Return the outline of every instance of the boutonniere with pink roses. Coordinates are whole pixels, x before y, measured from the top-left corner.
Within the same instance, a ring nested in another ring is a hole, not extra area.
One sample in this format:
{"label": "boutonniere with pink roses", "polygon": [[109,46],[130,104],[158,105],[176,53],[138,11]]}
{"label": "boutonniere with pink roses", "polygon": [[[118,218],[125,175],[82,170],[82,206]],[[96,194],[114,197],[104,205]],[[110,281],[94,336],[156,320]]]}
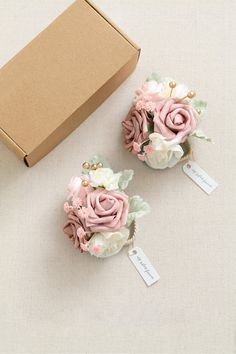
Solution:
{"label": "boutonniere with pink roses", "polygon": [[135,235],[136,227],[135,221],[149,212],[149,206],[141,197],[137,195],[130,197],[124,192],[133,177],[133,170],[126,170],[116,173],[111,168],[108,163],[103,157],[97,155],[88,162],[82,163],[83,170],[80,175],[72,178],[67,189],[67,200],[64,204],[64,210],[67,215],[67,220],[63,229],[65,234],[72,240],[74,247],[78,249],[82,252],[87,252],[96,257],[103,258],[111,256],[119,252],[123,246],[129,244],[133,239]]}
{"label": "boutonniere with pink roses", "polygon": [[140,160],[144,162],[150,167],[156,169],[163,169],[172,167],[180,161],[189,157],[191,153],[190,137],[195,137],[203,139],[207,141],[212,141],[199,128],[200,121],[204,115],[207,104],[203,101],[194,99],[196,95],[194,91],[189,90],[185,85],[176,83],[173,79],[168,78],[162,79],[156,74],[152,74],[137,91],[131,108],[127,116],[122,122],[125,148],[136,155]]}

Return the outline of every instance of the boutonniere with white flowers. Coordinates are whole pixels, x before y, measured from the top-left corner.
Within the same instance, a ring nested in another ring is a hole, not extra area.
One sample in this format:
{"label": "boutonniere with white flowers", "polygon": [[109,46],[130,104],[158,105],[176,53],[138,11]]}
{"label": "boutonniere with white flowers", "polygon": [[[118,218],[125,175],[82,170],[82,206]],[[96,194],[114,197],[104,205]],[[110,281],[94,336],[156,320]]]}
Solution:
{"label": "boutonniere with white flowers", "polygon": [[152,74],[137,91],[131,108],[127,116],[122,122],[125,148],[136,155],[140,160],[144,162],[150,167],[156,169],[163,169],[172,167],[182,160],[190,157],[191,151],[190,137],[195,137],[209,141],[211,140],[199,129],[199,125],[204,114],[207,105],[205,101],[195,99],[196,93],[182,84],[178,84],[172,79],[168,78],[162,79],[156,74]]}
{"label": "boutonniere with white flowers", "polygon": [[104,258],[114,255],[120,251],[123,246],[130,244],[133,240],[135,235],[136,227],[135,221],[149,212],[149,206],[141,197],[137,195],[130,197],[124,192],[133,177],[133,170],[126,170],[116,173],[111,168],[106,160],[100,156],[96,155],[91,161],[83,163],[82,173],[78,176],[72,178],[67,189],[67,200],[64,204],[64,210],[67,215],[67,220],[63,228],[64,232],[71,240],[75,248],[81,251],[100,258]]}

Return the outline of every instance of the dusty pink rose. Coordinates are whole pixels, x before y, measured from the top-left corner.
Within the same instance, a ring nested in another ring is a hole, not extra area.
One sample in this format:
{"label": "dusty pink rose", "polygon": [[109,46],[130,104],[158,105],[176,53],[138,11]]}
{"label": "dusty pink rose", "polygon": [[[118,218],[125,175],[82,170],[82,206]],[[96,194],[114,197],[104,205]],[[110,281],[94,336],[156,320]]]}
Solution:
{"label": "dusty pink rose", "polygon": [[108,191],[103,189],[97,189],[87,195],[87,215],[85,220],[87,228],[92,232],[110,231],[108,230],[116,231],[126,224],[128,213],[128,196],[121,192],[112,191]]}
{"label": "dusty pink rose", "polygon": [[74,209],[68,213],[68,219],[65,224],[63,229],[64,233],[68,235],[68,236],[72,241],[74,245],[74,247],[80,249],[81,252],[86,251],[87,251],[87,242],[88,234],[87,234],[84,220],[85,218],[83,214],[82,210],[78,210]]}
{"label": "dusty pink rose", "polygon": [[199,115],[195,109],[186,101],[181,102],[177,99],[173,98],[169,98],[161,101],[157,103],[156,108],[154,115],[154,131],[164,136],[167,140],[171,140],[176,138],[179,139],[179,142],[182,143],[186,140],[187,136],[193,132],[196,128],[198,124],[199,120]]}
{"label": "dusty pink rose", "polygon": [[133,107],[132,107],[124,121],[122,122],[125,148],[130,151],[132,151],[135,155],[138,152],[134,149],[133,145],[134,143],[141,144],[148,137],[147,118],[147,114],[144,110],[138,111]]}

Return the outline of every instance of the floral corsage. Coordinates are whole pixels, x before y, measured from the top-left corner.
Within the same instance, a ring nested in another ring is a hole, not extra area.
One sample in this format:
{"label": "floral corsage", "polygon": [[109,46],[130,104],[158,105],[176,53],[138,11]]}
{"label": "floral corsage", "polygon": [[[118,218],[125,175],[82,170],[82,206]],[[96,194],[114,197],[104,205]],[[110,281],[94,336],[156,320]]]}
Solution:
{"label": "floral corsage", "polygon": [[163,169],[172,167],[182,160],[189,157],[191,150],[189,139],[191,136],[211,141],[198,127],[207,105],[204,101],[192,99],[196,96],[194,91],[189,90],[184,84],[177,84],[174,80],[167,78],[161,80],[156,74],[152,74],[137,91],[131,108],[127,116],[122,123],[123,129],[125,148],[136,155],[140,160],[145,162],[150,167],[157,169]]}
{"label": "floral corsage", "polygon": [[83,170],[81,175],[76,177],[72,177],[67,189],[67,202],[64,203],[64,210],[67,215],[67,220],[63,229],[65,234],[72,240],[74,247],[78,249],[82,252],[87,252],[97,257],[103,258],[111,256],[119,252],[123,246],[130,243],[134,236],[136,227],[135,220],[144,215],[149,211],[149,205],[143,201],[141,197],[137,195],[130,197],[124,192],[133,176],[133,170],[126,170],[116,173],[113,172],[106,160],[97,155],[91,161],[83,163]]}

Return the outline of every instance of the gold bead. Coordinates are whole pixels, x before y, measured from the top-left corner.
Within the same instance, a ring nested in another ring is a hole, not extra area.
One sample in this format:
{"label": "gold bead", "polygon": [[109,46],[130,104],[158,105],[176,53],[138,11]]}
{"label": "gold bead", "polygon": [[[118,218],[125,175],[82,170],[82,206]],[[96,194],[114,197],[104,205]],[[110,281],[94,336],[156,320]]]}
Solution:
{"label": "gold bead", "polygon": [[102,168],[103,166],[104,165],[100,162],[97,163],[97,168]]}
{"label": "gold bead", "polygon": [[187,95],[187,97],[191,99],[196,96],[196,92],[194,91],[189,91]]}
{"label": "gold bead", "polygon": [[175,81],[171,81],[170,83],[169,81],[169,87],[172,89],[176,87],[176,82]]}
{"label": "gold bead", "polygon": [[97,168],[97,164],[92,164],[91,167],[92,170],[96,170]]}
{"label": "gold bead", "polygon": [[82,165],[83,168],[85,169],[89,169],[90,168],[90,164],[88,162],[84,162]]}
{"label": "gold bead", "polygon": [[82,183],[83,186],[86,187],[90,184],[89,183],[87,180],[83,180]]}

